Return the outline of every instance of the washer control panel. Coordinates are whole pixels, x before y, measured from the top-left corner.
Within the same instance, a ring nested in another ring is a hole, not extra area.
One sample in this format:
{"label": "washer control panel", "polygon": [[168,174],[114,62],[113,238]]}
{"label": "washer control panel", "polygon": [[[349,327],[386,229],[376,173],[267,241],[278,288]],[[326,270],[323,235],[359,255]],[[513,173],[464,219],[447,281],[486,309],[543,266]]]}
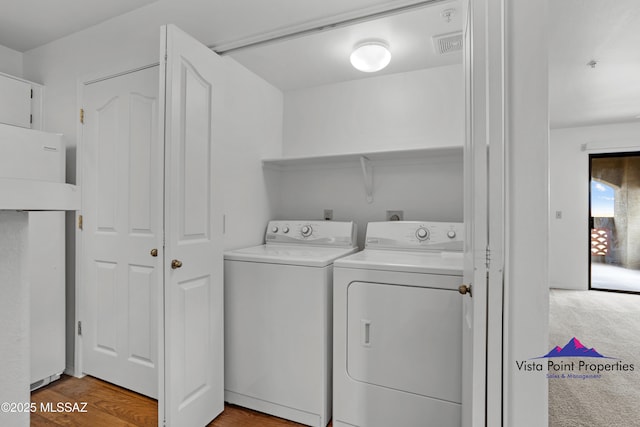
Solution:
{"label": "washer control panel", "polygon": [[356,223],[349,221],[302,221],[298,220],[282,221],[281,220],[268,222],[265,238],[266,243],[297,244],[305,244],[329,246],[354,247],[357,245],[356,238]]}
{"label": "washer control panel", "polygon": [[463,251],[464,229],[464,223],[442,222],[398,221],[391,221],[387,222],[372,222],[367,225],[365,248],[398,249],[446,251]]}

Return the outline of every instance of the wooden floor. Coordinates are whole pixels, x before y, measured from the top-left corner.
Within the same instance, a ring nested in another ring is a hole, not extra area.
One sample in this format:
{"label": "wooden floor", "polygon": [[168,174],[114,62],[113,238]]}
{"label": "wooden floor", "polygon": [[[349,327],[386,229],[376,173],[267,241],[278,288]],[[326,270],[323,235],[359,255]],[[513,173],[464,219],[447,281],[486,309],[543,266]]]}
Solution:
{"label": "wooden floor", "polygon": [[[36,404],[37,411],[31,413],[31,427],[81,426],[102,427],[157,427],[157,402],[152,399],[88,376],[81,379],[64,375],[61,379],[32,393],[32,403]],[[207,427],[299,427],[299,424],[233,405],[225,405],[225,411]],[[46,408],[56,408],[59,402],[74,410],[82,410],[82,402],[86,402],[86,412],[52,412]]]}

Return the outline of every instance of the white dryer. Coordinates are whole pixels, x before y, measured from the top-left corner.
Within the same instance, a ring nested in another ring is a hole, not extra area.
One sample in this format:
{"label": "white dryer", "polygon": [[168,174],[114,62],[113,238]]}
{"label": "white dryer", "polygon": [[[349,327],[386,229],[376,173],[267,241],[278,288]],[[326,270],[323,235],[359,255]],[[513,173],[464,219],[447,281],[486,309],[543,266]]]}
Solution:
{"label": "white dryer", "polygon": [[354,222],[322,221],[271,221],[268,225],[264,245],[227,252],[225,258],[225,401],[308,425],[322,427],[326,426],[331,418],[332,340],[332,293],[333,263],[336,259],[356,252],[356,228]]}
{"label": "white dryer", "polygon": [[462,281],[463,261],[463,224],[436,222],[376,222],[368,224],[364,251],[335,261],[334,266],[334,363],[333,426],[384,427],[461,427],[462,316],[462,295],[457,291]]}

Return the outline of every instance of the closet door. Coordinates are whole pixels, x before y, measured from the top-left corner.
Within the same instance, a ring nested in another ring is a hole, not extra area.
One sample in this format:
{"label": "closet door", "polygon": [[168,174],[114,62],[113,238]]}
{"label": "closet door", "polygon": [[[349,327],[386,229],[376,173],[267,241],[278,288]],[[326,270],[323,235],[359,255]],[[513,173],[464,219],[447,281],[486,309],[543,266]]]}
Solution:
{"label": "closet door", "polygon": [[220,170],[220,124],[223,100],[222,87],[222,60],[213,52],[174,26],[170,25],[162,28],[161,36],[160,105],[164,105],[165,111],[160,116],[165,144],[165,212],[164,319],[164,374],[161,378],[160,418],[164,416],[167,426],[204,426],[223,411],[223,289],[222,194]]}
{"label": "closet door", "polygon": [[86,85],[83,91],[84,117],[82,140],[83,249],[78,255],[81,265],[81,314],[79,319],[82,323],[83,372],[154,398],[158,396],[158,300],[160,296],[162,275],[161,257],[152,255],[162,251],[162,146],[158,138],[158,67],[152,68],[106,79]]}

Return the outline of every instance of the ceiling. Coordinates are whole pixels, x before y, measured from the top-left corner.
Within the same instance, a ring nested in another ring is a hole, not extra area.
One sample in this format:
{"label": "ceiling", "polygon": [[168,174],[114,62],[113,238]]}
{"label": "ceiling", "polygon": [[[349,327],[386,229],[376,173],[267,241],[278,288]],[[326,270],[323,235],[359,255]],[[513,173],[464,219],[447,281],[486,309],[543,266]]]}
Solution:
{"label": "ceiling", "polygon": [[[441,54],[437,52],[433,37],[455,33],[461,33],[462,27],[460,2],[456,0],[417,8],[350,25],[312,33],[304,36],[250,48],[243,49],[230,53],[232,57],[277,87],[285,91],[356,79],[366,77],[410,71],[453,64],[462,62],[462,50]],[[392,54],[392,60],[388,67],[373,74],[361,72],[353,68],[349,61],[349,56],[356,45],[371,39],[381,40],[387,44]]]}
{"label": "ceiling", "polygon": [[11,49],[22,52],[38,47],[52,41],[102,22],[113,17],[118,16],[156,1],[157,0],[3,0],[0,16],[0,44]]}
{"label": "ceiling", "polygon": [[[599,0],[549,0],[549,79],[550,117],[551,127],[564,127],[640,120],[640,1],[630,0],[605,1]],[[588,63],[593,60],[597,62],[593,68]]]}
{"label": "ceiling", "polygon": [[[551,127],[563,127],[640,120],[640,0],[624,0],[605,2],[599,0],[549,0],[549,27],[541,26],[541,34],[549,40],[549,90]],[[176,9],[177,21],[194,22],[193,34],[206,40],[214,49],[225,48],[262,38],[284,28],[288,31],[313,28],[319,23],[323,25],[356,15],[358,10],[378,11],[390,5],[406,5],[420,0],[325,0],[321,2],[303,2],[292,0],[188,0],[4,0],[0,23],[0,45],[23,52],[130,11],[153,3],[170,4]],[[348,63],[348,55],[353,46],[361,40],[373,37],[385,39],[392,49],[392,63],[382,74],[461,62],[461,54],[434,55],[432,35],[458,31],[461,25],[459,0],[439,2],[435,5],[335,29],[329,29],[286,41],[236,51],[229,54],[276,86],[285,90],[369,76],[351,69]],[[458,13],[447,23],[441,15],[442,9],[454,7]],[[595,68],[587,65],[592,60],[596,61]],[[203,8],[207,13],[195,13]]]}

